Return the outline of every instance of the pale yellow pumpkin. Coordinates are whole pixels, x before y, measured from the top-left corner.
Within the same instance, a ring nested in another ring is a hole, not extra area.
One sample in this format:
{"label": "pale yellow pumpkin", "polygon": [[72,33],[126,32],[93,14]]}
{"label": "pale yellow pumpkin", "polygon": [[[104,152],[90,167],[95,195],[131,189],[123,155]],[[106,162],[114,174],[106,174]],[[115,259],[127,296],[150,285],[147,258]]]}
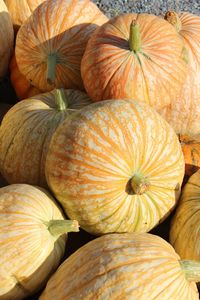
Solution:
{"label": "pale yellow pumpkin", "polygon": [[52,135],[60,123],[62,123],[65,118],[75,111],[90,103],[90,100],[86,94],[82,92],[73,90],[69,90],[61,91],[55,90],[47,93],[38,95],[20,102],[11,108],[5,116],[0,127],[0,171],[5,178],[10,183],[28,183],[46,187],[46,181],[44,171],[45,167],[46,155]]}
{"label": "pale yellow pumpkin", "polygon": [[[46,288],[39,299],[44,300],[58,299],[67,300],[103,300],[107,299],[112,300],[170,300],[199,300],[196,284],[194,282],[200,278],[200,263],[180,261],[180,257],[175,252],[169,243],[157,236],[145,233],[141,234],[135,233],[125,233],[123,234],[112,234],[103,236],[92,241],[85,245],[65,260],[48,282]],[[194,267],[198,267],[198,273],[194,273]],[[197,276],[192,278],[193,273]],[[191,274],[187,273],[191,270]]]}
{"label": "pale yellow pumpkin", "polygon": [[67,235],[65,233],[72,231],[78,231],[78,223],[75,221],[64,220],[62,213],[52,197],[43,189],[24,184],[14,184],[0,189],[0,219],[1,219],[0,234],[0,299],[9,300],[15,300],[22,299],[42,288],[52,272],[57,268],[64,253]]}
{"label": "pale yellow pumpkin", "polygon": [[146,104],[140,104],[133,100],[109,100],[92,104],[73,115],[60,125],[55,132],[51,141],[46,162],[46,175],[48,184],[70,218],[77,219],[83,229],[94,234],[102,234],[112,232],[131,232],[135,231],[142,232],[148,231],[160,222],[165,219],[175,205],[180,193],[180,189],[184,173],[184,161],[180,143],[174,131],[162,117]]}
{"label": "pale yellow pumpkin", "polygon": [[7,8],[3,0],[0,0],[0,80],[5,75],[8,69],[9,62],[13,48],[14,34],[11,17],[10,16]]}
{"label": "pale yellow pumpkin", "polygon": [[175,216],[174,216],[170,231],[170,241],[173,246],[182,259],[192,259],[200,261],[200,169],[190,177],[183,190],[179,204],[177,208]]}

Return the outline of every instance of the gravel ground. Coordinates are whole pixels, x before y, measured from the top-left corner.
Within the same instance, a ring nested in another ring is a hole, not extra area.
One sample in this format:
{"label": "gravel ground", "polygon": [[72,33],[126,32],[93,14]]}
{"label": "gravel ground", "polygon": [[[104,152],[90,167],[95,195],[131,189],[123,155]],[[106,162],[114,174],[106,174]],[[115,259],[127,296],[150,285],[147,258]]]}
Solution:
{"label": "gravel ground", "polygon": [[181,11],[187,11],[195,14],[200,15],[200,0],[172,0],[120,0],[116,1],[110,0],[93,0],[102,11],[110,18],[122,13],[134,12],[139,13],[150,13],[158,15],[163,15],[166,11],[170,10],[174,10],[178,12]]}

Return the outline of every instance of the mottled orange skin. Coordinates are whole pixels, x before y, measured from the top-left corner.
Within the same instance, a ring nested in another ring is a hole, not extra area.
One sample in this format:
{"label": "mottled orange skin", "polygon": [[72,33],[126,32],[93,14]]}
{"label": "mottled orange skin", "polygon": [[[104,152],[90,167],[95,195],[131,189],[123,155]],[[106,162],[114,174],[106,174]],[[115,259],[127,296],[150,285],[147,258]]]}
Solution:
{"label": "mottled orange skin", "polygon": [[[52,89],[52,86],[58,88],[68,88],[84,90],[80,72],[80,63],[88,41],[95,29],[107,21],[108,19],[98,8],[94,3],[88,0],[50,0],[42,3],[34,12],[27,21],[21,27],[18,32],[16,40],[16,59],[21,73],[36,87],[42,91],[48,91]],[[47,79],[47,63],[49,54],[56,56],[55,78],[52,81],[51,85]]]}
{"label": "mottled orange skin", "polygon": [[[173,27],[164,20],[158,17],[147,14],[125,14],[112,19],[97,30],[88,42],[81,64],[81,72],[85,88],[87,92],[94,101],[99,101],[107,99],[118,99],[131,98],[141,102],[145,102],[158,109],[170,104],[179,93],[186,76],[187,69],[187,65],[183,55],[183,43]],[[130,32],[130,25],[134,19],[139,27],[141,38],[141,48],[136,53],[130,49],[129,44]]]}
{"label": "mottled orange skin", "polygon": [[19,70],[16,60],[15,55],[13,55],[9,65],[10,71],[10,77],[12,85],[19,100],[23,100],[24,99],[29,98],[36,95],[41,93],[41,91],[33,86],[31,84],[26,78]]}
{"label": "mottled orange skin", "polygon": [[160,111],[162,115],[170,124],[175,130],[178,133],[176,134],[187,135],[197,140],[200,140],[200,87],[200,21],[200,17],[186,12],[178,14],[178,22],[173,17],[175,13],[171,12],[169,17],[169,12],[167,16],[170,22],[172,22],[173,26],[176,26],[180,36],[184,42],[187,53],[188,66],[188,70],[186,80],[181,90],[181,92],[174,100],[171,104]]}
{"label": "mottled orange skin", "polygon": [[200,261],[200,243],[199,245],[200,237],[200,170],[199,170],[191,176],[182,191],[181,197],[175,214],[173,218],[170,230],[170,242],[182,259],[186,259]]}
{"label": "mottled orange skin", "polygon": [[[52,138],[46,160],[46,177],[48,185],[71,219],[76,219],[82,228],[91,233],[98,235],[113,232],[147,232],[164,220],[175,206],[180,194],[180,189],[184,174],[184,161],[179,141],[174,131],[165,120],[148,105],[131,100],[108,100],[91,104],[64,121],[57,129]],[[135,174],[140,174],[150,182],[148,189],[142,194],[135,194],[130,186],[130,181]]]}
{"label": "mottled orange skin", "polygon": [[5,3],[11,16],[15,32],[16,34],[20,27],[23,23],[24,23],[36,8],[39,5],[43,2],[45,1],[43,0],[4,0]]}
{"label": "mottled orange skin", "polygon": [[179,139],[180,140],[183,153],[185,162],[185,175],[189,177],[200,169],[200,141],[195,140],[187,136],[180,136]]}
{"label": "mottled orange skin", "polygon": [[176,253],[171,245],[161,238],[157,236],[145,233],[141,234],[131,233],[124,233],[122,234],[109,234],[96,239],[83,246],[68,258],[64,261],[48,282],[46,287],[39,299],[44,300],[58,299],[67,300],[103,300],[107,299],[112,300],[176,300],[199,300],[196,284],[187,280],[179,262],[180,258]]}

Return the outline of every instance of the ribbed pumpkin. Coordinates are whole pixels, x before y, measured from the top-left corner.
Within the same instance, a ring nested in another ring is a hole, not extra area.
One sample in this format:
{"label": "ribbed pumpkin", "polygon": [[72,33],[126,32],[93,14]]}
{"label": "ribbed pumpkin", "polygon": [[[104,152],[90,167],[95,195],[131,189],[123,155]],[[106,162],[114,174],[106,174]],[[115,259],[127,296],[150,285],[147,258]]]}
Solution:
{"label": "ribbed pumpkin", "polygon": [[193,174],[190,178],[186,184],[182,192],[181,198],[172,223],[170,233],[170,241],[174,248],[181,258],[185,259],[189,259],[200,260],[200,247],[199,243],[200,237],[200,170]]}
{"label": "ribbed pumpkin", "polygon": [[19,28],[28,18],[36,8],[38,6],[43,2],[45,1],[43,0],[4,0],[11,16],[14,27],[14,30],[17,32]]}
{"label": "ribbed pumpkin", "polygon": [[88,40],[96,28],[104,23],[109,19],[101,12],[95,4],[88,0],[48,0],[41,4],[34,12],[27,22],[22,26],[18,32],[16,43],[16,59],[20,70],[32,84],[42,91],[47,91],[52,89],[52,85],[58,88],[77,88],[83,90],[83,85],[80,73],[80,63]]}
{"label": "ribbed pumpkin", "polygon": [[[200,263],[181,261],[179,257],[169,243],[157,236],[146,233],[141,234],[133,233],[126,233],[124,234],[112,234],[103,236],[92,241],[85,245],[65,260],[52,277],[47,284],[46,288],[39,299],[42,300],[59,299],[66,300],[92,300],[96,299],[101,300],[108,299],[133,300],[169,300],[199,300],[195,279],[200,278]],[[198,274],[193,269],[196,265],[198,268]],[[187,267],[192,272],[189,275]],[[194,278],[191,277],[194,272]]]}
{"label": "ribbed pumpkin", "polygon": [[14,34],[13,30],[12,21],[7,8],[3,0],[0,0],[0,80],[6,74],[8,67],[9,62],[13,48]]}
{"label": "ribbed pumpkin", "polygon": [[27,183],[42,186],[46,186],[45,171],[45,167],[46,155],[52,135],[58,126],[68,115],[90,103],[90,100],[86,94],[82,92],[73,90],[55,90],[50,92],[38,95],[35,97],[21,101],[11,108],[5,116],[0,127],[0,171],[5,178],[10,183]]}
{"label": "ribbed pumpkin", "polygon": [[65,233],[72,231],[78,231],[78,223],[75,221],[64,220],[63,215],[51,196],[44,190],[29,185],[21,184],[15,184],[0,189],[0,217],[1,221],[0,232],[0,299],[22,299],[42,288],[52,272],[57,268],[64,253],[67,235]]}
{"label": "ribbed pumpkin", "polygon": [[187,77],[180,94],[171,104],[160,112],[167,120],[173,127],[178,134],[186,135],[195,137],[200,141],[200,128],[199,124],[200,114],[200,49],[200,17],[189,13],[180,13],[179,15],[174,12],[168,12],[165,17],[170,22],[174,25],[182,38],[185,44],[188,54],[188,59],[189,65]]}
{"label": "ribbed pumpkin", "polygon": [[190,176],[195,173],[199,168],[200,170],[200,141],[195,140],[187,136],[183,136],[181,135],[180,134],[179,139],[181,143],[183,153],[185,162],[185,174],[186,176]]}
{"label": "ribbed pumpkin", "polygon": [[186,76],[187,64],[184,57],[184,48],[183,43],[173,27],[164,20],[156,16],[148,14],[125,14],[112,19],[98,29],[88,42],[82,61],[81,70],[83,81],[87,92],[94,101],[98,101],[106,99],[113,99],[132,98],[142,102],[146,102],[151,105],[157,108],[161,108],[171,103],[175,96],[179,93]]}
{"label": "ribbed pumpkin", "polygon": [[13,55],[9,65],[10,71],[10,77],[12,85],[19,100],[25,99],[39,94],[42,92],[36,88],[30,84],[30,83],[26,78],[19,70],[18,65],[17,66],[15,55]]}
{"label": "ribbed pumpkin", "polygon": [[102,234],[112,232],[130,232],[134,231],[143,232],[148,231],[165,218],[175,205],[179,195],[184,172],[184,162],[180,144],[174,131],[155,111],[145,104],[139,105],[135,100],[108,100],[93,104],[83,109],[62,123],[57,129],[52,138],[46,160],[46,177],[49,186],[64,208],[69,217],[77,220],[83,229],[94,234]]}

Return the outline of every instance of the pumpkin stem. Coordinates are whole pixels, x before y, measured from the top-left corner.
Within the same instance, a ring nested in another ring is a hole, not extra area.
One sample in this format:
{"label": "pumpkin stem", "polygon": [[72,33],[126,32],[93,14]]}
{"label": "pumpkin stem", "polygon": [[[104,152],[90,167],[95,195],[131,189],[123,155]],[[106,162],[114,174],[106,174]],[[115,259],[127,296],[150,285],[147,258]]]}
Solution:
{"label": "pumpkin stem", "polygon": [[137,52],[141,50],[141,37],[139,25],[136,22],[136,20],[133,20],[131,23],[130,28],[129,45],[130,50],[135,51],[133,52]]}
{"label": "pumpkin stem", "polygon": [[62,89],[57,89],[55,90],[56,96],[56,100],[58,108],[59,111],[63,111],[66,110],[67,106],[68,106],[66,97],[65,96],[64,90]]}
{"label": "pumpkin stem", "polygon": [[167,11],[164,17],[164,19],[168,21],[170,24],[174,26],[177,32],[179,32],[181,30],[182,26],[181,20],[180,19],[178,15],[175,11]]}
{"label": "pumpkin stem", "polygon": [[144,193],[149,190],[150,184],[149,180],[147,180],[149,179],[140,174],[136,174],[131,178],[131,182],[130,182],[132,189],[134,193],[134,194],[138,195],[142,195]]}
{"label": "pumpkin stem", "polygon": [[49,54],[47,58],[47,83],[51,85],[54,83],[55,78],[56,66],[57,60],[57,56],[54,52],[54,54]]}
{"label": "pumpkin stem", "polygon": [[70,232],[78,232],[79,230],[79,226],[77,221],[75,220],[51,220],[47,223],[46,224],[47,226],[49,231],[52,235],[57,237],[65,233]]}
{"label": "pumpkin stem", "polygon": [[180,264],[182,269],[183,270],[188,281],[199,282],[200,282],[200,263],[199,261],[185,260],[180,260]]}

